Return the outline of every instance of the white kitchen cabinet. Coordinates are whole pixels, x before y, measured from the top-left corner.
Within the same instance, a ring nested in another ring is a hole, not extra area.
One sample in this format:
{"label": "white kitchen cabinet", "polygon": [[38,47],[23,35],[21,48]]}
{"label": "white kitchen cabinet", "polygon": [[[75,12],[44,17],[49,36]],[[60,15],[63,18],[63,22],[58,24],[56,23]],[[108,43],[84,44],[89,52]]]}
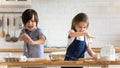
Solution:
{"label": "white kitchen cabinet", "polygon": [[3,7],[31,7],[31,0],[0,0],[0,6]]}

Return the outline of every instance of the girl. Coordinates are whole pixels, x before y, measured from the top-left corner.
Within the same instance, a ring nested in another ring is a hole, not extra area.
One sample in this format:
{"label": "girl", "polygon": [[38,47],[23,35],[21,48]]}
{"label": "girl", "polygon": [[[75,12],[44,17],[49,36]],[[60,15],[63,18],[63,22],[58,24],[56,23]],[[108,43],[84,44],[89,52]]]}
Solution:
{"label": "girl", "polygon": [[[28,58],[43,58],[44,56],[44,47],[43,43],[45,42],[45,37],[40,28],[37,27],[38,23],[38,19],[39,21],[38,16],[38,15],[36,11],[32,9],[28,9],[24,11],[22,15],[22,19],[24,26],[24,28],[23,28],[19,37],[19,40],[24,41],[24,55]],[[33,68],[35,68],[34,66]]]}
{"label": "girl", "polygon": [[[92,38],[94,37],[89,36],[89,35],[86,31],[89,25],[88,18],[86,14],[84,13],[80,13],[78,14],[73,18],[72,23],[71,30],[69,31],[68,38],[68,45],[65,57],[64,61],[65,59],[65,61],[74,60],[78,60],[80,58],[84,58],[84,55],[86,51],[90,54],[89,55],[95,58],[98,58],[98,55],[93,52],[90,46],[90,42],[89,44],[88,39]],[[71,67],[74,68],[84,68],[82,67]],[[61,67],[64,68],[71,68],[69,67]]]}

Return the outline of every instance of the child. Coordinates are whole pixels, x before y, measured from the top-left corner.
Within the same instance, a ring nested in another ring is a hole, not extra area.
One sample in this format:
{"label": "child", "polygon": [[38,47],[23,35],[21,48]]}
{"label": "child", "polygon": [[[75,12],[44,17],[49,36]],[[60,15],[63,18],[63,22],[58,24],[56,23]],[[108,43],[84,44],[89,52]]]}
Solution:
{"label": "child", "polygon": [[[24,55],[28,58],[43,58],[44,56],[44,47],[43,43],[45,42],[45,37],[40,28],[37,27],[39,19],[38,20],[38,15],[36,11],[32,9],[28,9],[24,11],[22,15],[22,19],[24,26],[24,28],[23,28],[21,33],[19,37],[19,40],[24,41]],[[33,68],[35,68],[34,66]]]}
{"label": "child", "polygon": [[[72,21],[72,24],[70,32],[69,30],[68,39],[68,45],[65,57],[64,61],[65,59],[65,61],[74,60],[78,60],[80,58],[84,58],[84,55],[86,51],[87,51],[90,56],[96,58],[98,58],[98,55],[93,52],[90,46],[90,44],[87,40],[94,37],[90,36],[89,35],[86,31],[89,25],[88,18],[86,14],[84,13],[80,13],[74,17]],[[84,68],[82,67],[71,67],[74,68]],[[70,67],[61,67],[64,68],[72,68]]]}

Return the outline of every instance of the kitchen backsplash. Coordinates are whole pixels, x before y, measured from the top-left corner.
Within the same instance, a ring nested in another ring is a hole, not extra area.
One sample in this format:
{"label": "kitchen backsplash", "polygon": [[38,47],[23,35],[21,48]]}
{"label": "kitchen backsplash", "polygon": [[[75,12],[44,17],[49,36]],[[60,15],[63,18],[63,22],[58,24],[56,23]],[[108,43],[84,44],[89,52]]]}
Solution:
{"label": "kitchen backsplash", "polygon": [[[21,47],[22,47],[23,43],[19,41],[17,41],[19,35],[21,30],[23,27],[21,17],[21,13],[12,13],[4,12],[0,12],[0,42],[2,43],[0,47],[3,48],[16,47],[14,48],[18,47],[16,48]],[[4,35],[6,36],[2,36],[3,31],[4,32],[6,33]],[[10,37],[10,39],[6,38],[9,37]],[[19,43],[20,46],[18,46]],[[15,40],[16,38],[16,42]]]}
{"label": "kitchen backsplash", "polygon": [[[95,36],[95,39],[93,40],[92,47],[102,47],[109,44],[112,44],[117,47],[120,47],[120,26],[119,28],[120,22],[120,3],[119,5],[120,0],[70,0],[72,1],[66,0],[32,0],[32,7],[30,7],[34,9],[38,12],[39,18],[39,23],[38,27],[40,27],[43,31],[47,38],[47,46],[52,47],[56,46],[59,47],[65,47],[67,44],[67,36],[68,32],[70,29],[71,25],[71,21],[74,16],[79,13],[82,12],[86,13],[88,15],[89,19],[90,27],[89,25],[88,31],[91,35]],[[4,45],[0,44],[0,47],[13,47],[10,45],[16,46],[16,48],[19,44],[21,46],[23,42],[11,43],[10,41],[10,44],[5,42],[1,37],[0,40],[1,40],[0,42],[4,42]],[[11,18],[13,18],[14,14],[5,14],[5,17],[7,17],[7,15],[12,16]],[[19,27],[17,27],[17,35],[19,35]],[[14,16],[19,17],[21,16],[21,14],[17,14]],[[13,28],[10,28],[11,36],[13,32],[12,29]],[[1,19],[1,15],[3,15],[2,13],[0,16]],[[22,10],[24,9],[20,9],[18,10]],[[6,25],[5,28],[6,30]],[[0,30],[1,32],[1,28]],[[12,27],[12,24],[11,25]]]}

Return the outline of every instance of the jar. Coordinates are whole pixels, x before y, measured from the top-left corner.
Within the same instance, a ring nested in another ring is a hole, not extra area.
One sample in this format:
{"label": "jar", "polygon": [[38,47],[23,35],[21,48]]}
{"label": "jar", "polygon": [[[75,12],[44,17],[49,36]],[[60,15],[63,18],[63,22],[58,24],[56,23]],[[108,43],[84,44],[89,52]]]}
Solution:
{"label": "jar", "polygon": [[102,60],[115,61],[115,57],[116,59],[115,54],[115,47],[114,49],[113,45],[109,45],[107,46],[103,46],[105,47],[101,48],[100,53],[100,59]]}

